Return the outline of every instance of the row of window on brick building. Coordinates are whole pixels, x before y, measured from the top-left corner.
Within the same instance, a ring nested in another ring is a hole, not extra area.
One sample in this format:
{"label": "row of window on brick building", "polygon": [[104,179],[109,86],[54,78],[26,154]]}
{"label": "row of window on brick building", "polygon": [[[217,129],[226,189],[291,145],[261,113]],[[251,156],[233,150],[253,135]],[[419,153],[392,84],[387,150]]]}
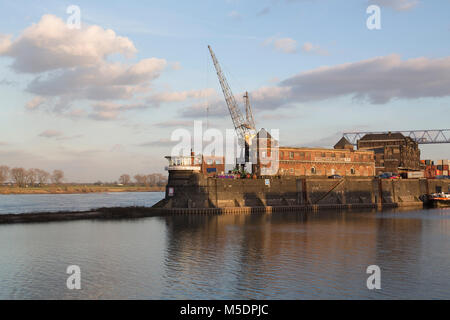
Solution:
{"label": "row of window on brick building", "polygon": [[[370,161],[374,160],[373,155],[369,155],[365,154],[364,155],[358,154],[354,154],[339,152],[302,152],[284,151],[280,151],[280,155],[279,160],[314,160],[322,158],[346,159],[351,159],[351,161]],[[270,156],[270,154],[267,155]]]}

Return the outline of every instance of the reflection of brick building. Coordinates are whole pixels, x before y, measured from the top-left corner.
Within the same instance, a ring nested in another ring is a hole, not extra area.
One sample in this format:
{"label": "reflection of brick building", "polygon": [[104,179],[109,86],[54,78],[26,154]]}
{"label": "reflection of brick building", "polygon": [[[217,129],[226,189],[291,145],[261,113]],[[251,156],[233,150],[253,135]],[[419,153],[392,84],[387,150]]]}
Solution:
{"label": "reflection of brick building", "polygon": [[410,171],[415,171],[420,170],[420,150],[418,146],[418,143],[409,137],[405,137],[402,133],[389,133],[385,134],[368,134],[366,135],[358,141],[358,150],[372,150],[375,154],[375,161],[376,173],[388,172],[399,173]]}
{"label": "reflection of brick building", "polygon": [[[283,147],[279,147],[277,151],[273,146],[278,146],[278,142],[262,129],[257,135],[257,139],[252,142],[257,144],[258,155],[258,165],[255,167],[257,175],[268,175],[271,173],[264,173],[264,167],[271,165],[271,161],[263,161],[269,159],[277,160],[278,170],[270,175],[316,176],[327,176],[335,174],[343,176],[373,176],[375,172],[374,155],[373,151],[357,151],[353,150],[353,146],[346,141],[340,141],[335,147],[335,149],[313,148]],[[268,142],[263,142],[265,136]]]}

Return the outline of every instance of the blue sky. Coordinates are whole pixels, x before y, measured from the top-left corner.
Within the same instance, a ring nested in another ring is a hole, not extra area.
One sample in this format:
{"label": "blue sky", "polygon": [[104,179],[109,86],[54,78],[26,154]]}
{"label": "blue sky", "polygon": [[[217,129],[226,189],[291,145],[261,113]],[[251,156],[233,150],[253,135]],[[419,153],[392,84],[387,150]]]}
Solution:
{"label": "blue sky", "polygon": [[[123,173],[163,172],[171,146],[168,142],[172,131],[180,126],[192,130],[192,120],[206,120],[206,103],[210,108],[210,125],[222,129],[232,127],[207,48],[208,44],[212,45],[236,97],[249,90],[258,128],[279,128],[281,144],[331,147],[344,131],[373,131],[447,128],[450,114],[450,0],[278,0],[256,1],[234,0],[220,1],[29,1],[2,1],[0,10],[0,164],[65,170],[68,181],[114,180]],[[64,25],[68,17],[65,9],[72,4],[80,7],[82,28],[74,32],[65,30]],[[366,9],[371,3],[381,7],[381,30],[368,30]],[[450,158],[450,145],[422,146],[423,158]]]}

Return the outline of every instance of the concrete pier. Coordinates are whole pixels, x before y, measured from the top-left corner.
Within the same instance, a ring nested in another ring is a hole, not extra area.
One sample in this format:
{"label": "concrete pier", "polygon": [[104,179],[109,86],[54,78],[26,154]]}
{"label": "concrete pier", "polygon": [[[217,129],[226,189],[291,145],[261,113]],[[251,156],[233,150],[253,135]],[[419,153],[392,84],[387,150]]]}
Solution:
{"label": "concrete pier", "polygon": [[222,209],[231,208],[260,208],[307,208],[316,206],[325,207],[365,206],[372,207],[395,206],[393,207],[422,206],[421,195],[442,191],[447,193],[450,189],[450,180],[432,179],[402,179],[398,180],[357,177],[340,179],[288,177],[264,177],[256,179],[227,179],[206,177],[200,174],[187,174],[181,175],[172,175],[167,186],[165,199],[155,206],[170,209],[184,208],[197,209],[218,208]]}

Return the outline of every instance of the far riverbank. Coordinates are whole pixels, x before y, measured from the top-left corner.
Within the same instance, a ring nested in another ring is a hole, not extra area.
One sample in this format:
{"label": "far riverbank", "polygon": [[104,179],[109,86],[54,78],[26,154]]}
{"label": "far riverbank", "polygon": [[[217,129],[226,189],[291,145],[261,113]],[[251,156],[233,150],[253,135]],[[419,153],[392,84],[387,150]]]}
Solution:
{"label": "far riverbank", "polygon": [[165,187],[154,186],[150,187],[144,186],[111,186],[105,185],[101,186],[93,185],[60,185],[62,186],[48,185],[50,186],[36,187],[28,187],[4,186],[0,186],[0,194],[6,195],[13,194],[74,194],[95,193],[130,192],[165,192]]}

